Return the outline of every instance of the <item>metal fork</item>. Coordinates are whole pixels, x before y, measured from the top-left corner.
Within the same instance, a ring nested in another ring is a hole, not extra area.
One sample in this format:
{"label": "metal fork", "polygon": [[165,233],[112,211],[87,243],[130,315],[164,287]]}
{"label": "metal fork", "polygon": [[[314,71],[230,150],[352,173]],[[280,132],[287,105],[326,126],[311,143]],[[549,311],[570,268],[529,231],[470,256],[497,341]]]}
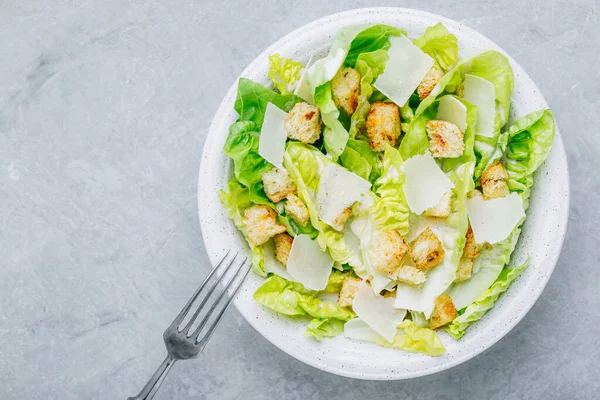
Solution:
{"label": "metal fork", "polygon": [[[214,332],[224,313],[234,298],[249,270],[246,257],[241,263],[237,262],[238,254],[236,254],[226,263],[229,250],[212,270],[165,332],[163,336],[168,355],[138,395],[134,397],[129,397],[128,400],[151,400],[176,361],[189,359],[197,357],[204,348]],[[192,316],[183,329],[178,329],[190,311],[192,306],[202,293],[204,295]],[[205,314],[195,329],[191,329],[198,317],[205,310]],[[224,281],[228,275],[226,282],[221,290],[214,293],[220,282]],[[208,309],[207,304],[213,293],[216,298]],[[211,277],[218,276],[210,286]],[[231,291],[230,295],[226,297],[227,291]]]}

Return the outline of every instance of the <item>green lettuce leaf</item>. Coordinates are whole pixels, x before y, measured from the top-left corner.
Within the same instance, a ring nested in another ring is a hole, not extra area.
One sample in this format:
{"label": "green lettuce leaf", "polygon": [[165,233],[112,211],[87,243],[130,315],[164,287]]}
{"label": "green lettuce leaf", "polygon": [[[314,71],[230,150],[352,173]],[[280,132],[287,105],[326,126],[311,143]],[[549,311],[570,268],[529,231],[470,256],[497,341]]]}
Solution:
{"label": "green lettuce leaf", "polygon": [[375,79],[384,71],[388,58],[387,50],[382,49],[371,52],[360,54],[356,61],[355,68],[359,73],[361,77],[360,86],[360,92],[356,109],[350,120],[350,127],[349,134],[351,138],[355,138],[366,130],[366,118],[370,108],[370,99],[374,91],[372,85]]}
{"label": "green lettuce leaf", "polygon": [[394,36],[407,35],[404,30],[388,25],[375,25],[363,30],[354,38],[345,60],[345,64],[354,68],[358,59],[362,54],[376,51],[381,49],[385,50],[389,49],[390,45],[388,40],[389,36]]}
{"label": "green lettuce leaf", "polygon": [[270,67],[268,73],[268,75],[277,90],[283,95],[293,93],[301,76],[301,72],[303,68],[302,64],[296,61],[283,57],[278,54],[269,55]]}
{"label": "green lettuce leaf", "polygon": [[318,292],[307,290],[301,284],[290,282],[276,275],[272,275],[264,281],[254,294],[253,298],[262,305],[282,314],[293,316],[294,315],[308,316],[321,319],[330,318],[335,318],[345,321],[354,318],[355,314],[349,309],[342,307],[335,303],[324,301],[316,297]]}
{"label": "green lettuce leaf", "polygon": [[295,104],[304,100],[292,94],[279,94],[267,88],[260,84],[245,78],[240,78],[238,85],[238,90],[234,108],[239,115],[238,121],[249,121],[255,123],[255,129],[259,132],[263,122],[267,104],[269,102],[273,104],[284,111],[289,112]]}
{"label": "green lettuce leaf", "polygon": [[304,336],[308,337],[312,337],[319,341],[327,337],[334,337],[339,335],[343,333],[344,321],[334,318],[326,318],[322,319],[316,318],[310,321],[304,334]]}
{"label": "green lettuce leaf", "polygon": [[529,263],[529,260],[520,266],[504,269],[500,275],[488,290],[484,291],[479,298],[465,309],[463,313],[456,318],[446,329],[449,334],[456,339],[461,338],[465,333],[467,328],[472,324],[480,320],[495,304],[497,300],[509,287],[514,280],[516,280],[527,267]]}
{"label": "green lettuce leaf", "polygon": [[323,291],[326,293],[339,293],[341,289],[344,279],[349,276],[355,277],[354,273],[348,272],[344,272],[334,269],[330,274],[326,288]]}
{"label": "green lettuce leaf", "polygon": [[385,150],[382,162],[383,167],[381,176],[374,184],[375,191],[379,197],[372,206],[372,210],[375,228],[380,231],[397,230],[401,235],[406,236],[408,232],[408,220],[410,212],[404,192],[405,177],[402,168],[403,161],[398,150],[388,145]]}
{"label": "green lettuce leaf", "polygon": [[323,123],[323,140],[326,151],[334,160],[337,160],[344,150],[349,137],[348,133],[339,119],[340,113],[335,105],[331,89],[331,82],[329,82],[317,87],[314,93],[314,103],[320,110]]}
{"label": "green lettuce leaf", "polygon": [[394,348],[416,353],[423,353],[434,357],[443,355],[445,352],[445,347],[435,332],[428,328],[423,328],[416,326],[414,322],[410,320],[405,320],[399,325],[399,329],[404,332],[395,336],[393,343],[389,343],[384,339],[377,343],[383,346]]}
{"label": "green lettuce leaf", "polygon": [[381,163],[379,154],[371,149],[369,143],[361,140],[349,139],[346,147],[340,158],[340,164],[347,169],[369,181],[372,183],[380,177],[381,173]]}
{"label": "green lettuce leaf", "polygon": [[543,163],[547,157],[551,149],[555,133],[555,127],[554,118],[552,112],[546,109],[537,111],[527,115],[519,119],[507,130],[508,142],[504,158],[509,177],[508,185],[511,191],[515,191],[521,194],[525,202],[528,202],[530,190],[533,183],[533,174]]}
{"label": "green lettuce leaf", "polygon": [[450,34],[446,27],[440,22],[435,25],[428,27],[424,33],[414,40],[414,44],[420,48],[424,52],[433,58],[435,63],[434,66],[445,72],[449,71],[458,62],[458,45],[456,36]]}

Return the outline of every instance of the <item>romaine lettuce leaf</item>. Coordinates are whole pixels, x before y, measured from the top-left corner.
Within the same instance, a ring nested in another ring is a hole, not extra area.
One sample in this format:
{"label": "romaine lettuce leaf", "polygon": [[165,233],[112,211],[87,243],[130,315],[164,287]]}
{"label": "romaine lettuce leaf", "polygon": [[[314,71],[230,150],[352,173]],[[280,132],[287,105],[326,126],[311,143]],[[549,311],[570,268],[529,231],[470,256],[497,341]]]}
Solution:
{"label": "romaine lettuce leaf", "polygon": [[401,235],[406,236],[408,232],[408,219],[410,213],[404,191],[405,178],[402,169],[402,165],[403,161],[398,150],[388,145],[385,150],[382,162],[382,175],[374,184],[376,194],[378,198],[372,207],[373,216],[375,228],[380,231],[397,230]]}
{"label": "romaine lettuce leaf", "polygon": [[504,269],[500,275],[488,290],[484,291],[478,299],[467,307],[462,314],[457,317],[446,329],[449,334],[456,339],[461,338],[465,333],[467,328],[472,324],[480,320],[495,304],[497,300],[520,275],[527,267],[529,260],[517,267]]}
{"label": "romaine lettuce leaf", "polygon": [[388,40],[389,36],[394,36],[407,35],[404,30],[388,25],[375,25],[363,30],[354,38],[345,60],[345,64],[354,68],[358,59],[362,55],[366,53],[374,52],[381,49],[385,50],[389,49],[390,45]]}
{"label": "romaine lettuce leaf", "polygon": [[521,194],[525,203],[527,204],[531,187],[533,183],[533,174],[543,163],[547,157],[551,149],[555,133],[555,127],[554,118],[552,112],[546,109],[529,114],[519,119],[507,130],[508,142],[504,159],[509,176],[508,184],[511,191],[515,191]]}
{"label": "romaine lettuce leaf", "polygon": [[310,321],[304,334],[304,336],[309,337],[313,337],[319,341],[327,337],[334,337],[339,335],[343,333],[344,325],[344,321],[334,318],[326,318],[322,319],[316,318]]}
{"label": "romaine lettuce leaf", "polygon": [[458,48],[456,35],[450,34],[446,27],[440,22],[435,25],[428,27],[424,33],[414,40],[414,44],[420,48],[424,52],[433,58],[435,63],[434,66],[445,72],[449,71],[458,61]]}
{"label": "romaine lettuce leaf", "polygon": [[292,94],[279,94],[267,88],[260,84],[245,78],[240,78],[238,84],[238,90],[234,108],[239,115],[238,121],[252,121],[256,126],[255,130],[259,132],[262,125],[267,104],[269,102],[273,104],[284,111],[289,112],[295,104],[303,100]]}
{"label": "romaine lettuce leaf", "polygon": [[268,73],[269,77],[280,94],[285,95],[293,93],[301,76],[301,72],[303,68],[302,64],[296,61],[283,57],[278,54],[269,55],[270,67]]}
{"label": "romaine lettuce leaf", "polygon": [[393,342],[389,342],[366,324],[363,320],[356,318],[346,323],[344,327],[344,333],[346,337],[353,339],[372,342],[381,346],[409,351],[409,352],[422,353],[432,356],[439,356],[445,353],[445,347],[435,332],[428,328],[418,327],[412,320],[405,320],[398,326],[398,330]]}
{"label": "romaine lettuce leaf", "polygon": [[298,283],[290,282],[276,275],[272,275],[264,281],[254,294],[253,298],[259,303],[277,312],[287,315],[299,315],[322,319],[329,318],[335,318],[345,321],[354,318],[355,314],[349,309],[342,307],[335,303],[324,301],[315,296],[319,293],[317,292],[308,290]]}
{"label": "romaine lettuce leaf", "polygon": [[328,82],[315,89],[314,96],[314,103],[320,110],[323,123],[323,142],[328,155],[337,160],[344,150],[349,137],[348,133],[339,119],[340,113],[335,105],[331,89],[331,82]]}

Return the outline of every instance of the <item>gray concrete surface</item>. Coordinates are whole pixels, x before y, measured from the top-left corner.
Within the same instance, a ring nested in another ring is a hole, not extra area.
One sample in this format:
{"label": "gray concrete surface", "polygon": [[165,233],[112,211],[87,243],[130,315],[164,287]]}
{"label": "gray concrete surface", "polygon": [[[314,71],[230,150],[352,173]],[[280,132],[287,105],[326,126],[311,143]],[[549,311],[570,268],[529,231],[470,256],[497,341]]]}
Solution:
{"label": "gray concrete surface", "polygon": [[207,128],[222,96],[245,66],[263,49],[284,34],[319,17],[342,10],[364,6],[393,5],[425,9],[456,19],[482,32],[512,54],[542,89],[561,127],[570,162],[572,185],[571,220],[562,256],[549,285],[533,309],[511,333],[482,355],[454,369],[424,378],[398,382],[368,382],[351,380],[324,373],[290,358],[263,339],[234,310],[228,314],[203,358],[174,366],[157,399],[457,399],[592,399],[600,394],[600,317],[598,248],[597,244],[600,153],[598,79],[600,33],[595,1],[409,1],[324,2],[316,0],[269,2],[257,1],[51,1],[3,0],[0,4],[0,399],[122,399],[137,392],[164,356],[161,332],[208,270],[197,217],[196,183],[199,160]]}

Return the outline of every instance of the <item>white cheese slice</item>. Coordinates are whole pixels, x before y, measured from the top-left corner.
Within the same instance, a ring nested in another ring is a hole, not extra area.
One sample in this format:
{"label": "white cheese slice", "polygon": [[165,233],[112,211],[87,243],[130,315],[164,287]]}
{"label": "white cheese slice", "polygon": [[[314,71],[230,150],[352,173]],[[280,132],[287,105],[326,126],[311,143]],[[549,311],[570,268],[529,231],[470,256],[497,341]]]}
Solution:
{"label": "white cheese slice", "polygon": [[262,249],[264,257],[264,268],[266,272],[275,274],[289,281],[296,281],[289,273],[284,266],[280,261],[276,259],[274,252],[274,245],[272,240],[270,240],[264,244]]}
{"label": "white cheese slice", "polygon": [[494,122],[496,113],[495,100],[495,92],[494,85],[485,79],[477,76],[466,74],[464,81],[464,93],[463,98],[477,107],[477,113],[476,134],[481,136],[490,137],[494,137]]}
{"label": "white cheese slice", "polygon": [[352,307],[356,314],[370,327],[386,339],[387,341],[392,342],[396,334],[397,327],[402,321],[406,313],[406,310],[394,308],[394,299],[381,296],[374,293],[367,283],[364,280],[360,285],[354,297]]}
{"label": "white cheese slice", "polygon": [[363,341],[367,341],[376,343],[384,338],[375,331],[365,322],[359,318],[355,318],[348,321],[344,324],[344,336],[351,339],[359,340]]}
{"label": "white cheese slice", "polygon": [[475,239],[477,243],[481,243],[486,242],[492,244],[497,243],[507,238],[520,221],[525,217],[522,200],[518,194],[514,192],[505,197],[486,200],[480,197],[473,197],[467,200],[466,205],[469,218]]}
{"label": "white cheese slice", "polygon": [[430,155],[417,155],[405,161],[402,167],[406,180],[404,187],[404,192],[409,206],[412,212],[419,215],[429,208],[437,205],[445,193],[454,187],[453,183],[448,178]]}
{"label": "white cheese slice", "polygon": [[276,167],[283,169],[283,161],[287,136],[286,132],[284,128],[284,123],[287,116],[287,113],[271,103],[267,103],[266,109],[260,135],[258,152],[263,158]]}
{"label": "white cheese slice", "polygon": [[390,47],[388,51],[389,58],[387,62],[383,73],[377,79],[374,85],[377,89],[400,107],[405,104],[433,65],[434,63],[433,59],[418,47],[405,35],[394,37],[389,37]]}
{"label": "white cheese slice", "polygon": [[453,96],[447,95],[440,98],[436,119],[450,122],[454,124],[464,133],[467,128],[467,107],[459,100]]}
{"label": "white cheese slice", "polygon": [[317,242],[312,240],[309,235],[297,235],[292,244],[287,264],[287,271],[296,281],[301,283],[307,288],[313,290],[322,290],[326,287],[334,262],[327,252],[322,252]]}
{"label": "white cheese slice", "polygon": [[294,91],[294,94],[309,103],[314,105],[313,91],[308,81],[307,74],[308,69],[312,64],[314,57],[315,56],[311,56],[304,69]]}
{"label": "white cheese slice", "polygon": [[363,195],[369,191],[371,184],[367,181],[355,174],[332,162],[326,165],[322,173],[317,192],[316,203],[320,219],[329,225],[333,225],[336,218],[349,206],[362,199]]}

